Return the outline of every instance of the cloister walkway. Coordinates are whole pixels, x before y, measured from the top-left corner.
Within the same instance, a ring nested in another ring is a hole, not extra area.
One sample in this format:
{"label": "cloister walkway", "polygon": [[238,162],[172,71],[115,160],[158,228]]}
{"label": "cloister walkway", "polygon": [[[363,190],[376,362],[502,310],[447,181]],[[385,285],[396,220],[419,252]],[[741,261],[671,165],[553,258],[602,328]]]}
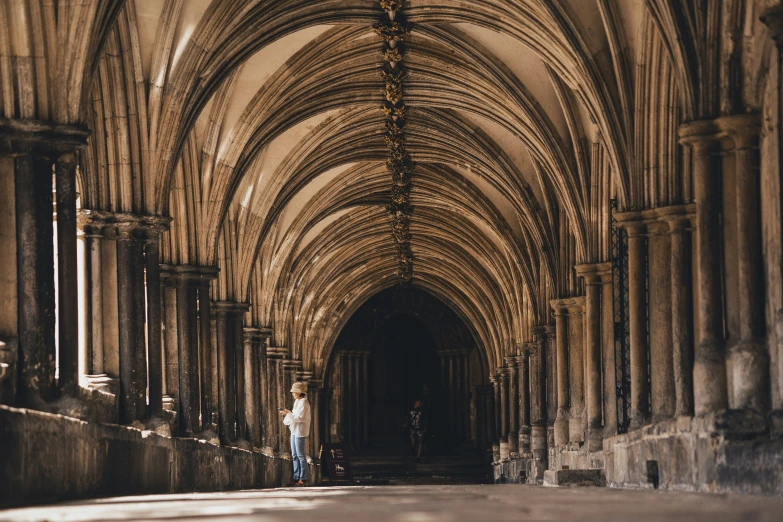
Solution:
{"label": "cloister walkway", "polygon": [[275,522],[319,520],[323,522],[338,521],[382,520],[408,522],[473,521],[624,521],[643,522],[664,520],[668,522],[779,521],[783,508],[783,499],[765,497],[620,490],[602,488],[566,489],[511,485],[477,485],[473,486],[404,486],[252,490],[235,492],[112,498],[11,510],[0,513],[1,521],[59,521],[204,520],[217,521],[230,520]]}

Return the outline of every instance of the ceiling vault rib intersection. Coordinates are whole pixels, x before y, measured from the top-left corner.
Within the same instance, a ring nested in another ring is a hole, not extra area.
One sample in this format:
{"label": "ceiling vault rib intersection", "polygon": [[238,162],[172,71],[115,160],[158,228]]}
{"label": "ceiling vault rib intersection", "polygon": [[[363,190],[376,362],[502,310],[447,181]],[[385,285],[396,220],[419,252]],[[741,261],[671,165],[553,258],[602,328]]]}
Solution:
{"label": "ceiling vault rib intersection", "polygon": [[389,157],[387,167],[392,176],[391,201],[387,207],[398,258],[398,277],[402,283],[409,283],[413,276],[413,255],[411,247],[410,220],[413,210],[410,203],[411,179],[414,165],[406,149],[406,138],[404,130],[406,122],[406,107],[404,99],[403,81],[406,75],[406,70],[403,64],[403,49],[401,44],[412,28],[405,21],[401,12],[405,0],[379,0],[379,5],[387,12],[382,22],[374,26],[375,33],[384,38],[385,46],[383,54],[384,62],[381,73],[385,83],[384,93],[385,103],[382,108],[386,119],[385,125],[386,129],[385,141],[389,149]]}

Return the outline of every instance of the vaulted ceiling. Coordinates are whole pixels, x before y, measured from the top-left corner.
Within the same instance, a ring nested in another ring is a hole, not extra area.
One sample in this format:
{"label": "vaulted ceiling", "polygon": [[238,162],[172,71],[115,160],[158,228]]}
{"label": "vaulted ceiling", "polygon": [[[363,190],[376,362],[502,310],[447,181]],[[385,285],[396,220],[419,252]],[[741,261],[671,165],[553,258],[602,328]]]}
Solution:
{"label": "vaulted ceiling", "polygon": [[[529,338],[531,325],[548,322],[548,299],[578,292],[573,265],[609,259],[610,199],[623,209],[691,201],[689,174],[681,172],[676,130],[680,122],[720,111],[718,98],[695,96],[693,70],[722,75],[704,64],[698,34],[718,25],[747,37],[758,23],[755,2],[728,1],[748,16],[731,18],[719,6],[639,0],[126,0],[110,27],[90,81],[60,121],[84,119],[93,132],[82,166],[81,189],[83,207],[110,211],[169,215],[174,219],[162,247],[164,263],[219,266],[212,297],[252,303],[247,323],[273,327],[275,345],[287,347],[309,367],[319,370],[343,324],[368,297],[399,282],[400,251],[387,210],[392,194],[383,71],[393,67],[382,54],[391,47],[372,27],[395,16],[411,29],[396,49],[402,52],[405,151],[412,164],[410,198],[413,212],[406,220],[413,260],[413,284],[442,299],[471,326],[491,365],[499,362],[507,349]],[[754,104],[755,88],[746,86],[728,98]],[[12,1],[0,14],[35,13]],[[0,39],[11,56],[19,34]],[[4,106],[5,116],[22,109]]]}

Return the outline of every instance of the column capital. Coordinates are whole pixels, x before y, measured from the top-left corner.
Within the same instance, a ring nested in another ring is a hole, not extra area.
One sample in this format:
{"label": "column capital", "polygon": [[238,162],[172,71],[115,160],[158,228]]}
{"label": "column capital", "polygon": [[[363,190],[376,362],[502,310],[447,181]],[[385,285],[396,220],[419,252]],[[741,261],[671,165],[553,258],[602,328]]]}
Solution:
{"label": "column capital", "polygon": [[283,367],[284,369],[295,370],[302,367],[302,362],[301,360],[293,359],[283,359],[282,361]]}
{"label": "column capital", "polygon": [[647,233],[647,228],[651,221],[651,217],[643,211],[633,210],[634,211],[617,212],[613,213],[613,216],[617,222],[618,226],[627,231],[629,237],[640,237]]}
{"label": "column capital", "polygon": [[283,360],[288,354],[288,349],[284,347],[276,347],[269,346],[267,349],[267,359],[276,359]]}
{"label": "column capital", "polygon": [[211,308],[217,316],[241,316],[249,310],[251,304],[231,301],[214,301]]}
{"label": "column capital", "polygon": [[177,282],[188,283],[196,285],[207,285],[218,276],[220,269],[216,267],[208,266],[186,265],[180,265],[160,264],[161,276],[172,282]]}
{"label": "column capital", "polygon": [[667,233],[675,233],[690,230],[695,226],[695,221],[696,205],[692,203],[683,205],[671,205],[654,209],[655,215],[660,221],[667,223],[668,227]]}
{"label": "column capital", "polygon": [[47,121],[27,119],[9,119],[0,117],[0,152],[14,154],[34,153],[46,156],[55,156],[87,146],[87,140],[91,133],[87,126],[75,124],[59,124]]}
{"label": "column capital", "polygon": [[309,383],[313,376],[314,375],[312,371],[305,370],[301,370],[296,372],[296,376],[297,380],[302,382]]}
{"label": "column capital", "polygon": [[587,285],[599,285],[603,283],[607,283],[612,281],[612,266],[611,262],[600,262],[602,263],[582,264],[575,266],[577,276],[584,278]]}
{"label": "column capital", "polygon": [[244,340],[256,341],[264,339],[261,334],[260,329],[254,327],[246,326],[243,329]]}
{"label": "column capital", "polygon": [[681,124],[678,130],[680,144],[685,145],[689,145],[699,152],[709,152],[718,148],[723,135],[715,120],[710,119],[708,120],[694,120]]}
{"label": "column capital", "polygon": [[757,147],[759,142],[762,124],[759,112],[751,112],[749,113],[742,113],[718,117],[715,122],[722,134],[728,137],[733,141],[735,149],[744,149]]}
{"label": "column capital", "polygon": [[509,370],[516,369],[517,365],[517,356],[505,356],[504,359]]}
{"label": "column capital", "polygon": [[107,211],[86,209],[79,209],[79,220],[86,225],[88,223],[93,227],[102,229],[105,236],[112,239],[119,235],[126,234],[131,234],[137,239],[148,240],[157,239],[159,234],[169,229],[172,218],[165,216],[128,213],[120,213]]}

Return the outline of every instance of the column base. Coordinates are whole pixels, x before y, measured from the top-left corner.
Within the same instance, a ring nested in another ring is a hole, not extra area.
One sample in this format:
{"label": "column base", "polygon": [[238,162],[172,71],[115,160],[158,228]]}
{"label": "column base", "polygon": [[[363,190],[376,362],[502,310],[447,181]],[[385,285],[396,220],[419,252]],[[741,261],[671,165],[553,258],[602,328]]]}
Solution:
{"label": "column base", "polygon": [[[608,486],[688,491],[750,493],[772,495],[783,495],[783,469],[780,464],[783,453],[783,437],[773,435],[774,423],[752,411],[734,410],[698,417],[682,417],[653,424],[628,433],[604,439],[605,468]],[[783,414],[777,414],[777,419],[783,419]]]}
{"label": "column base", "polygon": [[558,415],[554,425],[554,442],[555,446],[562,446],[566,445],[569,441],[569,423],[567,418]]}
{"label": "column base", "polygon": [[577,416],[572,416],[568,421],[568,442],[584,442],[584,431],[583,420],[581,415]]}
{"label": "column base", "polygon": [[530,454],[531,450],[530,445],[530,427],[522,427],[518,434],[518,452],[522,455]]}
{"label": "column base", "polygon": [[729,407],[733,409],[749,408],[761,412],[769,412],[769,368],[770,360],[767,348],[762,341],[754,339],[752,340],[741,340],[729,348],[726,365],[728,372],[731,376],[731,388],[729,392]]}
{"label": "column base", "polygon": [[518,458],[519,454],[519,432],[509,432],[508,439],[509,452],[511,458]]}

